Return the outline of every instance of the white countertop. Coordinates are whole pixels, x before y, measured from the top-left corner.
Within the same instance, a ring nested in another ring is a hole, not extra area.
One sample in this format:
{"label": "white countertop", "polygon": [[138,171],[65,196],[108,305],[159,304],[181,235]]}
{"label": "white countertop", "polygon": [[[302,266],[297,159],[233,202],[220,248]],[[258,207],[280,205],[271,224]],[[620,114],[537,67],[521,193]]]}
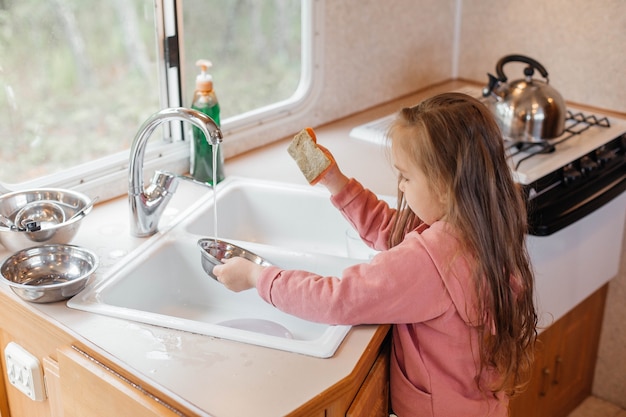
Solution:
{"label": "white countertop", "polygon": [[[70,309],[61,303],[43,305],[25,303],[71,333],[104,351],[109,358],[148,380],[202,415],[227,416],[274,416],[288,413],[348,376],[353,370],[378,326],[355,326],[331,359],[321,359],[122,320]],[[319,142],[331,150],[345,174],[354,177],[378,194],[396,196],[396,176],[391,167],[389,156],[382,146],[350,138],[349,133],[353,127],[397,111],[400,107],[415,104],[424,94],[415,94],[325,126],[315,128]],[[73,243],[97,251],[101,261],[97,279],[102,279],[121,259],[146,240],[130,237],[128,206],[126,196],[98,205],[86,219]],[[304,178],[286,151],[290,137],[273,144],[226,161],[225,168],[226,175],[304,184]],[[537,285],[543,307],[558,301],[557,312],[552,315],[555,319],[603,284],[607,280],[580,286],[564,303],[559,282]],[[211,192],[201,187],[182,181],[160,224],[165,226],[201,194]],[[22,303],[6,286],[0,284],[0,290]],[[456,88],[462,84],[450,83],[444,89]],[[0,258],[8,256],[7,251],[1,251]],[[444,87],[436,87],[431,93]]]}

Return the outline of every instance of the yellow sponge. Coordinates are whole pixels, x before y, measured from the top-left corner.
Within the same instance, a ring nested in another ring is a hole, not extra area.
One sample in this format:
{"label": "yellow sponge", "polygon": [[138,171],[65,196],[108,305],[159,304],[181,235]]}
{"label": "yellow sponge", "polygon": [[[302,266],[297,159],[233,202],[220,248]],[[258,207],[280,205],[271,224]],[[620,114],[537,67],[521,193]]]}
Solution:
{"label": "yellow sponge", "polygon": [[313,184],[317,183],[331,166],[334,160],[331,154],[324,148],[317,145],[314,131],[310,128],[306,128],[299,132],[293,139],[288,148],[288,152],[295,161],[309,183]]}

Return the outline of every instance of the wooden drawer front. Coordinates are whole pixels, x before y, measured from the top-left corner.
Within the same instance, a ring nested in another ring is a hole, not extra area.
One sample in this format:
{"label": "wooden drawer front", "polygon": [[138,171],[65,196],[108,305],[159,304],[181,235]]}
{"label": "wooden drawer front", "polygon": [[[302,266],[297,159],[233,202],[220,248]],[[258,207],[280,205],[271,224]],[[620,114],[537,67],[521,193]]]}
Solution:
{"label": "wooden drawer front", "polygon": [[346,415],[348,417],[371,416],[389,417],[389,356],[384,351],[376,360],[373,366],[350,407]]}
{"label": "wooden drawer front", "polygon": [[180,416],[181,414],[172,410],[160,401],[135,387],[86,355],[70,347],[58,349],[58,359],[60,378],[60,388],[64,413],[64,417],[128,416],[141,417],[167,417]]}

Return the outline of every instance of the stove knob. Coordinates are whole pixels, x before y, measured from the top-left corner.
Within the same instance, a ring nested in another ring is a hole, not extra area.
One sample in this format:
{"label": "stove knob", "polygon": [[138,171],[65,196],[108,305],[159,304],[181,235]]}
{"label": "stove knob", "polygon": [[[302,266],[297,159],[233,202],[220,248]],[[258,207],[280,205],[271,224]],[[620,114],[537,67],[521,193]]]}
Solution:
{"label": "stove knob", "polygon": [[565,185],[572,185],[576,183],[582,179],[582,174],[573,164],[569,164],[562,169],[563,180]]}
{"label": "stove knob", "polygon": [[596,151],[596,158],[599,163],[603,166],[609,164],[616,156],[616,152],[613,150],[608,149],[604,147],[602,147]]}
{"label": "stove knob", "polygon": [[588,175],[599,168],[599,164],[589,156],[585,156],[580,159],[580,170],[583,175]]}

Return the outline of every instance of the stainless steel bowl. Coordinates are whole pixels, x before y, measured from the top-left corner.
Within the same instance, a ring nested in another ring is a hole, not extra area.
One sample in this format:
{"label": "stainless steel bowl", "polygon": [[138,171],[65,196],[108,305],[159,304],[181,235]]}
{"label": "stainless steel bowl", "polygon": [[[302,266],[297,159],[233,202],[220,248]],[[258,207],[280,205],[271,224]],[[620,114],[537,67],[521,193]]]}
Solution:
{"label": "stainless steel bowl", "polygon": [[19,251],[4,261],[0,269],[2,278],[18,296],[29,302],[46,303],[60,301],[71,297],[83,289],[97,268],[99,263],[97,255],[91,251],[77,246],[60,244],[51,244],[31,248]]}
{"label": "stainless steel bowl", "polygon": [[0,213],[14,223],[20,210],[27,208],[30,213],[39,213],[43,215],[40,210],[53,204],[61,208],[64,214],[56,213],[55,217],[45,222],[41,221],[41,230],[34,231],[14,229],[0,225],[0,243],[13,252],[44,243],[55,243],[60,244],[69,243],[74,237],[77,232],[84,217],[91,211],[91,207],[72,219],[72,216],[80,211],[90,203],[90,198],[84,194],[71,190],[51,188],[44,188],[12,192],[0,196]]}
{"label": "stainless steel bowl", "polygon": [[271,266],[272,264],[263,258],[249,251],[231,243],[217,239],[211,238],[202,238],[204,239],[199,239],[197,243],[201,250],[201,261],[203,269],[208,275],[214,279],[217,279],[213,273],[213,267],[222,264],[224,259],[227,259],[235,257],[242,257],[251,261],[259,265],[267,266]]}
{"label": "stainless steel bowl", "polygon": [[15,224],[18,226],[24,226],[26,221],[36,222],[41,229],[48,229],[64,222],[66,218],[65,211],[60,205],[54,202],[40,200],[42,201],[34,201],[27,204],[18,211],[15,216]]}

